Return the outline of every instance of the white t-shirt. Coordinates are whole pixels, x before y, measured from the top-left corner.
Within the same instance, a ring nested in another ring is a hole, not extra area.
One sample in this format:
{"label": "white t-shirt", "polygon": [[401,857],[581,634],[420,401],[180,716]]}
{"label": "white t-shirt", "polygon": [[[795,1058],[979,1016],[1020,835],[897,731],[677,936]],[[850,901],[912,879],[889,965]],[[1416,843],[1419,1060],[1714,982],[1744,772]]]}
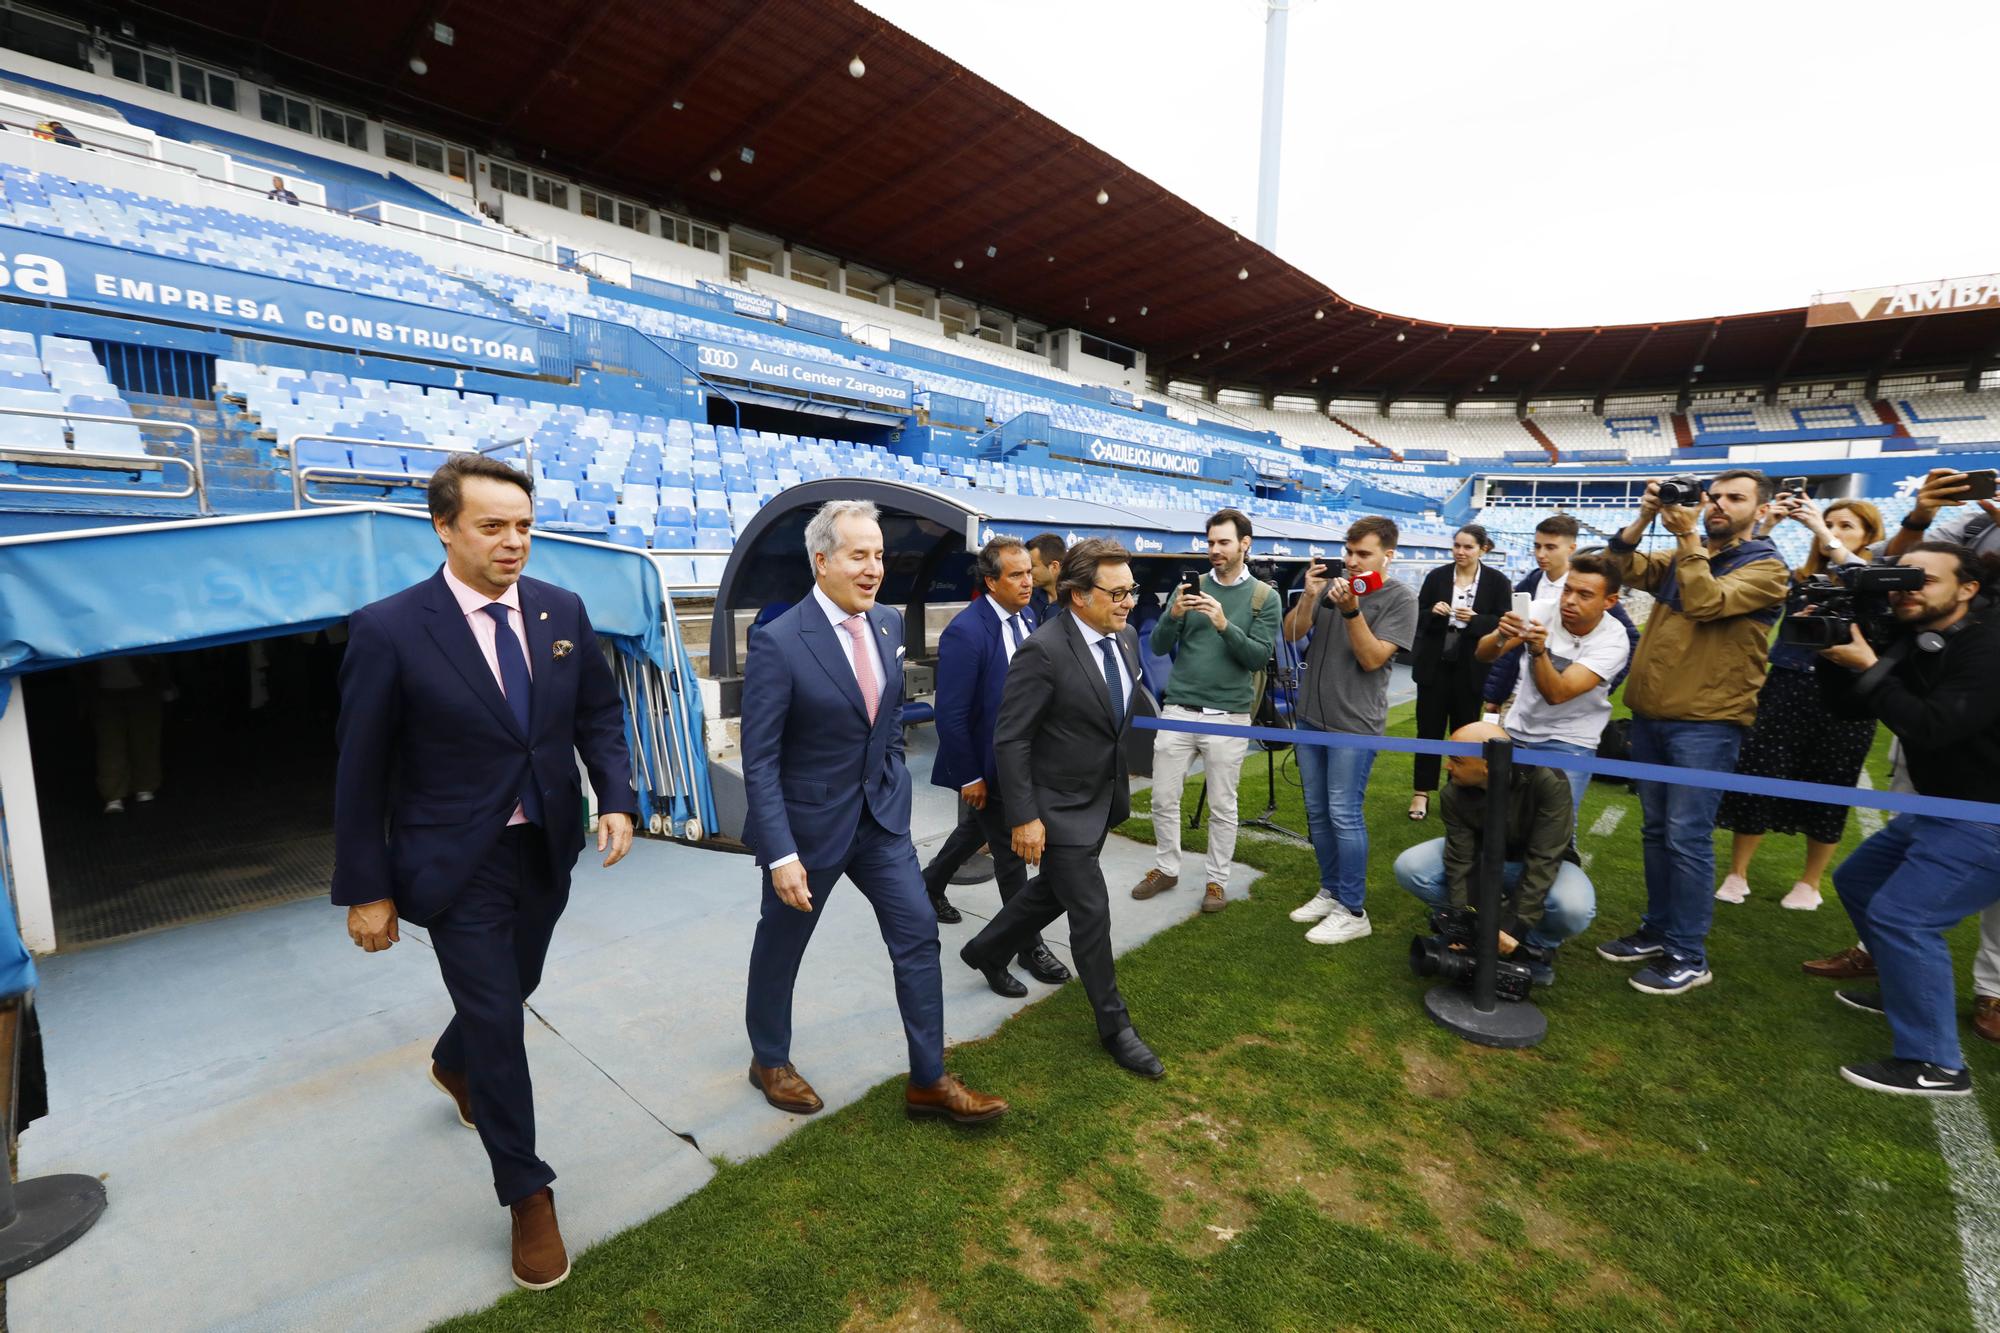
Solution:
{"label": "white t-shirt", "polygon": [[1579,639],[1561,626],[1558,604],[1537,602],[1531,610],[1532,621],[1551,625],[1547,643],[1550,663],[1559,674],[1579,662],[1599,677],[1598,686],[1559,705],[1549,703],[1535,683],[1532,660],[1523,660],[1515,699],[1502,724],[1513,740],[1529,746],[1553,741],[1595,747],[1612,712],[1609,683],[1625,666],[1631,649],[1624,626],[1607,612],[1593,631]]}

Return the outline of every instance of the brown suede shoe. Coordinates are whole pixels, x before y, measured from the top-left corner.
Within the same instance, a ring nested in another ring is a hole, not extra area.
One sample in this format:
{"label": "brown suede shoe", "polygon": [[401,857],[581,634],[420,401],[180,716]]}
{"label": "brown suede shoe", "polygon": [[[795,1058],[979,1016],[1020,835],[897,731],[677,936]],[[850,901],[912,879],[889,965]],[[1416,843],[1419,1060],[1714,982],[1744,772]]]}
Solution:
{"label": "brown suede shoe", "polygon": [[1009,1109],[1008,1103],[1000,1098],[979,1093],[967,1087],[956,1077],[946,1074],[936,1083],[927,1087],[909,1083],[906,1088],[906,1114],[912,1119],[931,1117],[948,1118],[959,1124],[977,1124],[997,1119]]}
{"label": "brown suede shoe", "polygon": [[453,1099],[460,1123],[468,1129],[476,1128],[472,1118],[467,1078],[463,1073],[444,1070],[433,1061],[429,1069],[429,1080],[432,1085]]}
{"label": "brown suede shoe", "polygon": [[1222,885],[1211,881],[1207,883],[1204,897],[1200,909],[1202,913],[1210,914],[1222,911],[1226,905],[1225,891]]}
{"label": "brown suede shoe", "polygon": [[556,1219],[552,1189],[546,1187],[512,1205],[512,1274],[517,1285],[530,1290],[543,1290],[562,1282],[570,1273],[570,1264]]}
{"label": "brown suede shoe", "polygon": [[1845,980],[1877,977],[1878,973],[1876,964],[1866,949],[1857,944],[1826,958],[1802,962],[1802,970],[1808,975],[1831,980]]}
{"label": "brown suede shoe", "polygon": [[1131,891],[1131,898],[1138,900],[1146,900],[1160,893],[1175,888],[1179,882],[1177,876],[1167,875],[1156,869],[1148,871],[1144,877]]}
{"label": "brown suede shoe", "polygon": [[770,1069],[763,1068],[753,1061],[749,1068],[749,1079],[752,1085],[758,1087],[769,1104],[778,1109],[797,1114],[811,1114],[823,1109],[823,1101],[789,1063]]}
{"label": "brown suede shoe", "polygon": [[1977,1035],[1988,1042],[2000,1044],[2000,997],[1979,995],[1975,999],[1972,1027]]}

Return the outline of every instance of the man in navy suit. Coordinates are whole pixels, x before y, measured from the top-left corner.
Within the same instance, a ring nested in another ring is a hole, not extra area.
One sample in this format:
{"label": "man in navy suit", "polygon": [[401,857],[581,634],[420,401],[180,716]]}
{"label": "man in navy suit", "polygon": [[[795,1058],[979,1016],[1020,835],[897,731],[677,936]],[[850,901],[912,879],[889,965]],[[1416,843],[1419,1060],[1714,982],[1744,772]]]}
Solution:
{"label": "man in navy suit", "polygon": [[447,560],[436,576],[354,612],[341,673],[332,903],[347,907],[350,938],[371,954],[399,941],[399,917],[426,926],[455,1014],[433,1049],[430,1081],[453,1098],[460,1122],[477,1131],[490,1159],[498,1201],[512,1210],[514,1279],[531,1290],[554,1286],[570,1271],[549,1187],[555,1173],[536,1153],[532,1092],[524,1043],[523,1004],[539,982],[552,930],[567,901],[572,869],[586,837],[575,755],[581,753],[600,806],[598,848],[612,865],[630,849],[635,805],[618,690],[577,595],[522,575],[530,550],[533,508],[531,479],[494,459],[465,452],[448,458],[429,482],[428,505]]}
{"label": "man in navy suit", "polygon": [[832,501],[820,507],[804,533],[816,583],[810,595],[762,628],[747,652],[741,700],[741,746],[747,807],[744,837],[764,869],[761,913],[750,960],[746,1017],[752,1052],[749,1079],[774,1107],[806,1115],[824,1103],[791,1063],[792,1001],[798,969],[827,895],[844,874],[872,904],[890,954],[909,1053],[906,1113],[974,1123],[995,1119],[1008,1109],[1004,1101],[975,1092],[944,1071],[942,997],[937,926],[910,837],[911,791],[901,728],[903,624],[896,611],[874,606],[884,569],[884,545],[875,505],[866,502]]}
{"label": "man in navy suit", "polygon": [[[979,835],[990,848],[1003,905],[1027,882],[1026,864],[1011,850],[1011,825],[1001,799],[994,736],[1009,660],[1040,622],[1027,607],[1034,587],[1029,549],[1018,538],[999,536],[984,544],[974,565],[984,596],[975,597],[949,624],[939,638],[936,677],[935,723],[938,746],[931,782],[958,793],[975,820]],[[1038,982],[1060,985],[1071,974],[1035,934],[1017,960]],[[925,869],[926,885],[934,903],[943,898],[952,866],[939,859]],[[1004,995],[1026,996],[1027,988],[1003,968]]]}

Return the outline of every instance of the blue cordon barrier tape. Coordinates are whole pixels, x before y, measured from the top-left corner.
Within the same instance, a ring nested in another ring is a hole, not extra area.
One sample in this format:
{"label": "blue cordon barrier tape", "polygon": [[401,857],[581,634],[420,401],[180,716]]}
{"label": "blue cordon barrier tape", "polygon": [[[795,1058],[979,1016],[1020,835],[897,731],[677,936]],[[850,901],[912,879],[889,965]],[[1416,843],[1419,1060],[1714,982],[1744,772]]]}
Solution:
{"label": "blue cordon barrier tape", "polygon": [[[1616,778],[1653,781],[1844,806],[2000,825],[2000,805],[1879,790],[1854,788],[1565,754],[1517,744],[1512,752],[1515,764],[1547,766]],[[1143,729],[1229,736],[1267,742],[1477,758],[1483,753],[1479,744],[1377,736],[1313,730],[1273,728],[1135,716],[1132,725]]]}

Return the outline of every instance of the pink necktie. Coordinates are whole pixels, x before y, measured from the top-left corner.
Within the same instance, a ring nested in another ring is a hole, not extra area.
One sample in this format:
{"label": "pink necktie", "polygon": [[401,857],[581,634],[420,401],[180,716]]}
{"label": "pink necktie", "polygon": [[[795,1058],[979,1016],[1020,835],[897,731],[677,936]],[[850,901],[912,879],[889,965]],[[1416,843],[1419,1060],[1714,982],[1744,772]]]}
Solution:
{"label": "pink necktie", "polygon": [[879,706],[879,687],[876,681],[870,655],[868,651],[867,620],[864,614],[856,614],[844,620],[841,624],[853,641],[853,667],[866,708],[867,715],[872,727],[876,719]]}

